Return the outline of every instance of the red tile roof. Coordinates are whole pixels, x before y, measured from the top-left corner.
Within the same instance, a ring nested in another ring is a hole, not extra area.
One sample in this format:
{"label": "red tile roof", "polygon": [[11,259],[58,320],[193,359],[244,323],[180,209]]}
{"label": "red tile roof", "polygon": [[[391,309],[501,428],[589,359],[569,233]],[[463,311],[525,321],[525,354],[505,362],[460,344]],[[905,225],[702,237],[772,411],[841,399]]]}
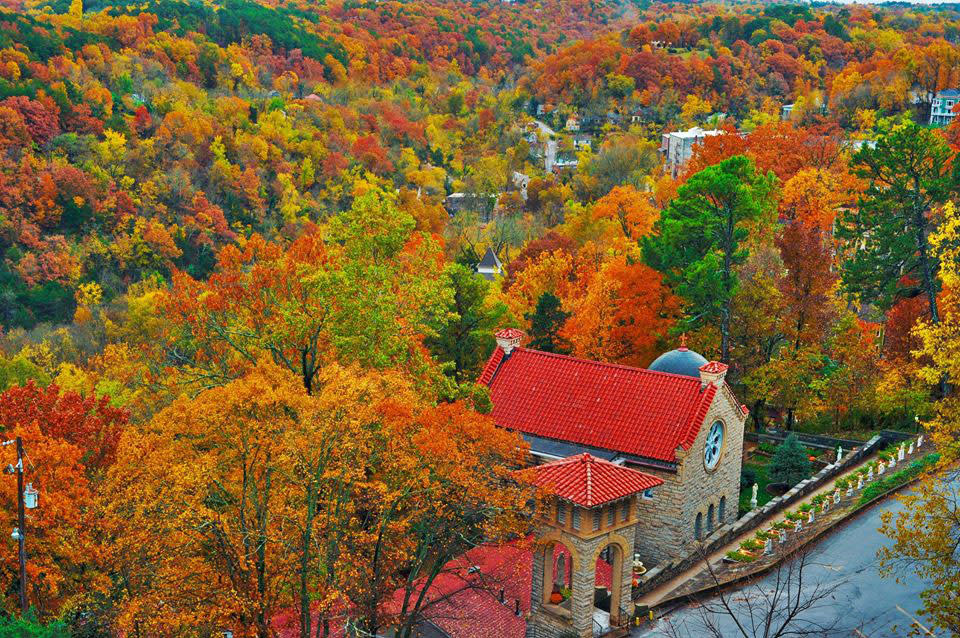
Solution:
{"label": "red tile roof", "polygon": [[[452,638],[475,638],[479,636],[494,638],[525,638],[526,616],[530,611],[533,553],[530,547],[531,538],[521,542],[499,545],[485,545],[477,547],[447,563],[427,594],[428,600],[422,609],[424,618]],[[273,618],[273,624],[279,638],[296,638],[299,634],[298,610],[290,606]],[[599,558],[596,565],[596,584],[610,589],[612,579],[612,567]],[[560,555],[565,553],[568,570],[572,564],[567,549],[560,544],[554,546],[554,565]],[[333,623],[332,638],[342,638],[344,618],[339,618]],[[398,592],[392,601],[385,605],[384,613],[390,614],[392,608],[398,606],[402,598],[402,592]],[[519,601],[521,616],[515,613]],[[503,603],[499,600],[503,589]]]}
{"label": "red tile roof", "polygon": [[594,457],[588,454],[582,454],[535,467],[535,483],[540,487],[548,489],[558,497],[584,507],[595,507],[634,494],[663,483],[659,478]]}
{"label": "red tile roof", "polygon": [[709,384],[703,389],[698,378],[581,359],[518,347],[506,358],[501,348],[496,348],[480,376],[479,382],[489,386],[494,420],[499,426],[535,436],[574,443],[674,463],[678,446],[687,449],[692,445],[718,389],[717,385]]}
{"label": "red tile roof", "polygon": [[[452,638],[475,638],[480,635],[495,638],[524,638],[526,626],[525,616],[529,613],[532,575],[532,551],[523,545],[508,544],[499,546],[487,545],[475,548],[444,566],[443,574],[436,579],[428,595],[432,601],[424,609],[425,618]],[[517,616],[515,612],[518,600],[521,614]],[[503,590],[504,602],[500,602],[500,589]]]}
{"label": "red tile roof", "polygon": [[711,361],[700,367],[700,370],[705,372],[718,374],[724,372],[728,369],[728,365],[720,362],[715,361]]}

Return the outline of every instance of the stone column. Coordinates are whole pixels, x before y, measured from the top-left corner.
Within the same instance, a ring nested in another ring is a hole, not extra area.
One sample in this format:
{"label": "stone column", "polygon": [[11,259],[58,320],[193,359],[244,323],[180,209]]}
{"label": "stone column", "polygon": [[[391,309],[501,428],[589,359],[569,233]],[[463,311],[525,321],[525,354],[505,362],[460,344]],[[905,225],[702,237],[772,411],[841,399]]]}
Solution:
{"label": "stone column", "polygon": [[[591,638],[593,633],[593,616],[595,589],[595,569],[596,565],[592,558],[593,554],[592,547],[590,553],[584,552],[581,555],[585,564],[578,566],[573,575],[573,592],[571,600],[571,611],[574,633],[581,638]],[[585,547],[577,549],[588,549]]]}

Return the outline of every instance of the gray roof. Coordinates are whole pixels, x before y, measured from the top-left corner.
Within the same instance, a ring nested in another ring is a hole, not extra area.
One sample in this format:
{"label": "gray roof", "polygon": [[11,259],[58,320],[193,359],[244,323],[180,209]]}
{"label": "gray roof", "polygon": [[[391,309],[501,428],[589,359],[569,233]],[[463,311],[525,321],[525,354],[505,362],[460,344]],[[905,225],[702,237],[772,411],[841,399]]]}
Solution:
{"label": "gray roof", "polygon": [[492,248],[488,248],[480,262],[477,264],[477,268],[502,269],[502,264]]}
{"label": "gray roof", "polygon": [[946,98],[956,98],[960,97],[960,89],[948,89],[937,92],[937,97]]}
{"label": "gray roof", "polygon": [[700,374],[699,367],[709,362],[701,355],[682,346],[679,348],[665,353],[659,356],[649,367],[650,370],[699,378]]}
{"label": "gray roof", "polygon": [[579,454],[588,453],[596,457],[604,460],[611,461],[618,456],[619,452],[585,446],[563,441],[539,437],[532,435],[521,433],[522,437],[529,443],[532,452],[561,458],[565,458]]}

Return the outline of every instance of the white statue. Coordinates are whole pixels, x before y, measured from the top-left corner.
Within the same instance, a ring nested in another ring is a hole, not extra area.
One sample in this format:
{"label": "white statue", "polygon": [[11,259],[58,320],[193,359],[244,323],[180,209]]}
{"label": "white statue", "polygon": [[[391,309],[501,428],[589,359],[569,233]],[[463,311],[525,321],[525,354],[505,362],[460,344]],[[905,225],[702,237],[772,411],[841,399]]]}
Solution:
{"label": "white statue", "polygon": [[798,534],[799,533],[801,532],[803,528],[802,524],[802,520],[797,520],[795,526],[795,530]]}
{"label": "white statue", "polygon": [[862,474],[858,476],[857,490],[862,490],[864,485],[863,476]]}
{"label": "white statue", "polygon": [[917,443],[917,448],[922,447],[924,438],[924,435],[920,434],[922,435],[919,435]]}
{"label": "white statue", "polygon": [[815,520],[815,508],[813,508],[808,511],[808,524],[812,524]]}
{"label": "white statue", "polygon": [[886,464],[881,460],[878,464],[878,475],[881,475],[885,473],[886,468]]}
{"label": "white statue", "polygon": [[[873,467],[872,466],[868,468],[867,477],[867,481],[871,481],[875,478],[874,477]],[[882,465],[882,460],[881,463]]]}
{"label": "white statue", "polygon": [[754,483],[752,490],[751,505],[751,509],[756,509],[758,506],[758,484]]}
{"label": "white statue", "polygon": [[834,504],[838,504],[840,502],[841,498],[841,492],[839,488],[837,488],[834,493],[833,498],[834,496]]}
{"label": "white statue", "polygon": [[902,442],[900,446],[899,445],[898,456],[898,460],[902,462],[905,458],[905,443]]}
{"label": "white statue", "polygon": [[764,551],[764,555],[772,555],[774,552],[774,547],[772,538],[768,538],[765,542]]}
{"label": "white statue", "polygon": [[911,439],[910,444],[907,452],[910,456],[914,454],[914,441],[912,440]]}
{"label": "white statue", "polygon": [[836,464],[839,464],[842,458],[843,452],[842,446],[838,445],[837,452]]}

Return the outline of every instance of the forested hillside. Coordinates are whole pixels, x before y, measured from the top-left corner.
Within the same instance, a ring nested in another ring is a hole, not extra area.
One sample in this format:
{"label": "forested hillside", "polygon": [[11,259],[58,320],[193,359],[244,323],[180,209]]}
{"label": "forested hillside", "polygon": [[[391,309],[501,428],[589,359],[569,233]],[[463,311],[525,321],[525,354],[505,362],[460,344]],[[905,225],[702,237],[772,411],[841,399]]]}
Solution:
{"label": "forested hillside", "polygon": [[[523,490],[503,488],[520,441],[491,425],[486,389],[474,383],[501,327],[521,328],[535,349],[642,367],[681,342],[730,366],[729,380],[751,412],[751,427],[777,426],[863,437],[880,427],[910,428],[941,413],[951,367],[933,355],[952,324],[955,293],[940,270],[954,253],[960,125],[930,126],[937,92],[960,88],[960,13],[951,6],[853,6],[612,0],[200,1],[0,0],[0,427],[25,437],[45,503],[58,503],[35,520],[31,602],[43,622],[61,618],[76,636],[205,636],[229,621],[265,638],[299,605],[298,636],[322,635],[311,622],[354,614],[366,632],[416,622],[419,609],[384,621],[378,607],[414,574],[438,561],[423,549],[443,545],[423,530],[443,529],[449,559],[479,540],[514,538],[525,531]],[[9,552],[0,557],[0,587],[7,610],[16,609],[17,558]],[[665,133],[704,128],[684,160],[672,163]],[[344,481],[357,496],[337,520],[314,521],[318,501],[333,508]],[[248,549],[250,538],[266,539],[274,513],[288,524],[262,555]],[[252,499],[248,480],[276,486],[279,502]],[[503,266],[488,279],[475,272],[488,250]],[[323,551],[310,544],[314,532],[330,543]],[[253,516],[260,529],[230,527]],[[372,524],[382,524],[385,538],[370,540]]]}

